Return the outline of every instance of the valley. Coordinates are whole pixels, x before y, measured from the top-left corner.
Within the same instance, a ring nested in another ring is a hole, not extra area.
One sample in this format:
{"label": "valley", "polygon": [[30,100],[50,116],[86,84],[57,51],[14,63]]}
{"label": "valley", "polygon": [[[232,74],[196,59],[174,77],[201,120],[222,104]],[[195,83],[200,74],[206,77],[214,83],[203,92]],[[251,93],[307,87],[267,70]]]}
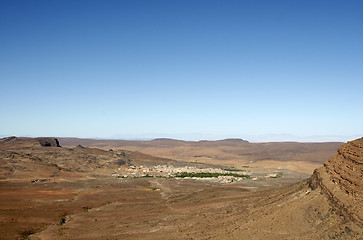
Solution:
{"label": "valley", "polygon": [[362,187],[360,182],[362,174],[362,158],[363,140],[359,139],[340,147],[337,154],[328,161],[312,175],[287,169],[279,168],[266,164],[262,167],[242,162],[236,167],[221,160],[217,162],[178,160],[149,155],[144,153],[107,146],[102,149],[84,146],[80,144],[64,147],[61,140],[50,138],[5,138],[0,140],[1,177],[0,210],[0,239],[159,239],[359,239],[362,233]]}

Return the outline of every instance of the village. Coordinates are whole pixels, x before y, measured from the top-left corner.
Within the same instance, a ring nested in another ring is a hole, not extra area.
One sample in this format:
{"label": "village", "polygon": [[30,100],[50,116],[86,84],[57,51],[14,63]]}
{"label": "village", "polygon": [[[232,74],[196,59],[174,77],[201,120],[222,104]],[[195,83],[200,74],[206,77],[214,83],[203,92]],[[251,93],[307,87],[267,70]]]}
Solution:
{"label": "village", "polygon": [[265,175],[254,176],[249,170],[230,169],[214,168],[201,168],[190,166],[176,167],[172,165],[166,165],[144,166],[142,165],[138,166],[130,165],[132,166],[120,168],[112,174],[113,177],[122,178],[141,178],[148,177],[165,178],[186,179],[190,179],[204,181],[209,181],[219,183],[231,183],[242,182],[247,179],[255,181],[256,180],[266,178],[273,178],[282,177],[281,173],[272,173]]}

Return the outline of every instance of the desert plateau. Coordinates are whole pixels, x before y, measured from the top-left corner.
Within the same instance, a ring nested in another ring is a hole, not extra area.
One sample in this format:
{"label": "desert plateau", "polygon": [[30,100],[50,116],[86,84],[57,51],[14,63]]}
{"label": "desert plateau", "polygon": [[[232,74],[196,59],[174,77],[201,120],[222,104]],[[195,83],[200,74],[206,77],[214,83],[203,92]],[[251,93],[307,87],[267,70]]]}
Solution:
{"label": "desert plateau", "polygon": [[[0,140],[0,187],[0,239],[43,239],[192,239],[360,239],[362,235],[362,162],[363,138],[343,144],[339,143],[249,143],[240,139],[217,141],[188,142],[165,139],[149,141],[117,141],[52,138],[27,138],[7,137]],[[316,164],[322,165],[310,173],[305,169]],[[284,165],[284,161],[297,163],[294,168]],[[300,172],[292,170],[300,165],[304,166]],[[272,160],[280,164],[270,165]],[[148,155],[154,150],[156,156]]]}

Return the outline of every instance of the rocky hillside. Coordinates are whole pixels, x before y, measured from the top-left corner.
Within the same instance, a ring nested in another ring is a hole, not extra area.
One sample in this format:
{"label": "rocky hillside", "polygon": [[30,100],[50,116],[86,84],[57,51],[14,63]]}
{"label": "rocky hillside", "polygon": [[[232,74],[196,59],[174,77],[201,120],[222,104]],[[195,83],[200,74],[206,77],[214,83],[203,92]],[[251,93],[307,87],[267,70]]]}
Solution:
{"label": "rocky hillside", "polygon": [[362,219],[363,201],[362,165],[363,161],[363,138],[342,145],[335,156],[331,158],[308,179],[304,181],[287,187],[271,189],[254,193],[247,196],[242,196],[240,200],[233,202],[227,207],[209,214],[210,221],[205,223],[203,217],[197,216],[190,216],[187,221],[195,223],[183,230],[198,239],[299,239],[339,239],[350,240],[363,239],[363,223]]}
{"label": "rocky hillside", "polygon": [[59,142],[58,139],[54,138],[45,137],[35,138],[20,138],[13,136],[9,137],[8,137],[0,139],[0,149],[5,149],[23,147],[40,147],[38,146],[47,147],[61,147]]}
{"label": "rocky hillside", "polygon": [[125,167],[132,164],[145,164],[164,163],[171,162],[171,160],[151,156],[136,152],[119,150],[115,151],[111,150],[108,151],[95,148],[89,148],[79,145],[73,148],[60,147],[59,141],[54,138],[25,138],[9,137],[0,139],[0,179],[21,179],[25,180],[44,179],[49,179],[80,177],[87,177],[105,174],[109,174],[121,167]]}
{"label": "rocky hillside", "polygon": [[361,228],[363,227],[363,168],[363,137],[354,141],[348,142],[340,147],[336,156],[332,157],[331,159],[324,163],[324,166],[314,171],[314,173],[310,179],[310,186],[313,190],[318,189],[328,198],[333,208],[344,218],[348,221],[352,221],[355,223]]}

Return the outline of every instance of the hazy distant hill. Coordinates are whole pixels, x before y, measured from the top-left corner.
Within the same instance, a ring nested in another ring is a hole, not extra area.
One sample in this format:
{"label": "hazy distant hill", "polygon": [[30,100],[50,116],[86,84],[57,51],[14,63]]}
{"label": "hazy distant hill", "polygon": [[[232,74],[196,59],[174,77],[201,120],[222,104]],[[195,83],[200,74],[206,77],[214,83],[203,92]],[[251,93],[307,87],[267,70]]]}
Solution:
{"label": "hazy distant hill", "polygon": [[338,142],[314,143],[282,142],[260,143],[253,143],[240,139],[229,139],[214,141],[186,141],[171,139],[158,139],[146,141],[108,140],[80,139],[76,138],[59,138],[61,145],[72,147],[80,144],[84,146],[101,148],[106,150],[111,149],[124,149],[132,151],[137,151],[154,156],[173,159],[183,161],[193,161],[218,164],[227,164],[238,167],[242,165],[249,165],[279,167],[311,174],[315,168],[319,166],[327,159],[334,155],[337,148],[344,143]]}

